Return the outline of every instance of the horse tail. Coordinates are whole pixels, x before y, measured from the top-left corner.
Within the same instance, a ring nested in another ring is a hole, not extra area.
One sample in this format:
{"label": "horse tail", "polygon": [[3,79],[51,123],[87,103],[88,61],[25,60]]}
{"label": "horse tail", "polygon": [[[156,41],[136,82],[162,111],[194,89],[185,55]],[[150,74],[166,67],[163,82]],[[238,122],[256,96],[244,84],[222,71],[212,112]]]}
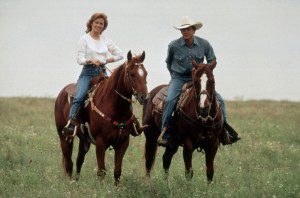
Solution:
{"label": "horse tail", "polygon": [[[68,95],[66,91],[65,90],[66,87],[61,90],[61,91],[57,97],[55,104],[54,111],[56,128],[60,139],[60,144],[62,152],[62,158],[61,160],[64,171],[66,175],[70,177],[72,176],[73,168],[73,163],[71,157],[72,157],[73,145],[73,140],[70,141],[66,139],[62,132],[63,127],[65,126],[67,122],[67,118],[69,110],[70,105],[68,101]],[[69,108],[64,108],[67,107]]]}
{"label": "horse tail", "polygon": [[152,168],[154,164],[157,150],[157,139],[160,133],[159,127],[155,121],[154,115],[152,113],[153,108],[153,104],[152,101],[155,96],[162,87],[167,86],[165,85],[160,85],[152,90],[150,93],[150,97],[146,104],[144,104],[143,109],[143,124],[148,124],[149,128],[146,129],[144,133],[146,138],[144,155],[145,159],[145,163],[146,173],[149,177]]}
{"label": "horse tail", "polygon": [[56,99],[54,108],[55,122],[58,134],[61,136],[63,127],[67,124],[68,119],[68,115],[70,108],[70,104],[68,98],[68,94],[65,90],[66,87],[62,89]]}

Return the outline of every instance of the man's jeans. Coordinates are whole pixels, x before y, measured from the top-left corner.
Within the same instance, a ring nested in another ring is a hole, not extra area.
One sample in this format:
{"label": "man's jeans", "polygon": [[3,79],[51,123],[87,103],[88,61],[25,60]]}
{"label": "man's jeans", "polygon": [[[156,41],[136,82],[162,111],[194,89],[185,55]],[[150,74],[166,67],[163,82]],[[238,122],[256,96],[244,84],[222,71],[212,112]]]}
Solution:
{"label": "man's jeans", "polygon": [[[187,82],[192,81],[191,78],[180,78],[176,77],[175,79],[173,76],[170,82],[168,91],[168,95],[166,99],[162,117],[162,123],[161,130],[163,130],[163,128],[168,126],[169,123],[172,116],[173,111],[175,110],[176,104],[178,100],[182,90],[182,86]],[[224,101],[220,94],[216,92],[217,99],[220,103],[222,109],[224,120],[225,122],[226,120],[227,115],[226,114],[226,110]]]}
{"label": "man's jeans", "polygon": [[172,78],[169,84],[168,93],[165,103],[162,118],[162,125],[161,130],[165,127],[167,127],[169,123],[172,116],[172,112],[175,110],[176,104],[179,98],[179,96],[182,90],[182,86],[186,83],[192,81],[192,79],[190,78],[186,78],[172,77]]}
{"label": "man's jeans", "polygon": [[[85,65],[87,66],[84,66],[77,82],[77,88],[76,95],[74,98],[70,111],[69,116],[68,118],[71,119],[73,118],[75,114],[79,107],[83,104],[86,99],[86,96],[88,91],[90,87],[90,82],[92,78],[100,74],[104,67],[102,66],[101,66],[97,68],[90,65]],[[104,70],[104,75],[107,76],[106,70],[105,72]]]}

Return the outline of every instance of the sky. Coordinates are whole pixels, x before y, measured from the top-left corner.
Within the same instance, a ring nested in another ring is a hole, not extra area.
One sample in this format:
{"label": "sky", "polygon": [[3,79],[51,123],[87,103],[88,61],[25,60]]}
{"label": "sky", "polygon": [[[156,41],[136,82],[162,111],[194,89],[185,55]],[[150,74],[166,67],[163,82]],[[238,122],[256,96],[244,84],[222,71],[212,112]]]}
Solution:
{"label": "sky", "polygon": [[[225,1],[217,0],[178,0],[152,1],[132,0],[126,1],[118,0],[102,1],[91,0],[87,1],[71,0],[54,1],[34,0],[0,0],[0,43],[1,47],[0,60],[0,96],[22,96],[55,97],[65,85],[76,81],[82,68],[76,62],[77,41],[85,33],[86,22],[94,12],[105,12],[108,16],[109,24],[107,29],[103,34],[111,39],[121,48],[125,55],[130,50],[137,54],[146,51],[145,66],[148,72],[148,86],[149,90],[159,85],[169,83],[170,77],[165,62],[168,44],[182,35],[171,26],[179,24],[181,17],[187,15],[196,20],[200,20],[203,24],[202,28],[196,31],[196,35],[209,41],[215,52],[218,64],[214,71],[217,91],[227,100],[266,99],[300,101],[300,38],[300,1],[292,0],[229,0]],[[118,62],[106,65],[111,69],[115,68],[123,63],[124,59]]]}

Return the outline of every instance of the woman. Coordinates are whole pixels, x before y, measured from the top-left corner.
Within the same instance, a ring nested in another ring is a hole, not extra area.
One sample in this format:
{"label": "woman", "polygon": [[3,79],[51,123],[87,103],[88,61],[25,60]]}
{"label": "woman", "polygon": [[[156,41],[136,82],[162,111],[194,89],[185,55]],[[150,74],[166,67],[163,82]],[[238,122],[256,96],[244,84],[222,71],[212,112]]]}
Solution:
{"label": "woman", "polygon": [[[69,117],[69,121],[62,131],[67,135],[73,135],[75,125],[77,125],[76,117],[82,104],[84,103],[88,91],[90,86],[90,81],[92,77],[97,76],[102,72],[107,76],[105,69],[105,64],[117,61],[123,59],[123,52],[119,48],[113,41],[106,37],[102,35],[103,31],[107,28],[108,24],[107,16],[103,13],[94,13],[91,17],[87,23],[87,28],[86,33],[80,39],[78,45],[77,61],[79,65],[83,65],[83,68],[77,82],[77,91],[70,110]],[[107,58],[109,52],[114,57]]]}

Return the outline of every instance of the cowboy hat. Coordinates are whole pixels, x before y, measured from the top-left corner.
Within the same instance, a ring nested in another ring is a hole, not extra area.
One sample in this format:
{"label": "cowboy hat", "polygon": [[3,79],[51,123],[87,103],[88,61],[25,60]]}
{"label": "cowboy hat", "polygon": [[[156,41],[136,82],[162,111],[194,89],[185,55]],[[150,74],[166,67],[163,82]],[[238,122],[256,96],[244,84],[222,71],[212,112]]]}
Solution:
{"label": "cowboy hat", "polygon": [[195,22],[189,17],[187,16],[183,16],[180,22],[180,25],[178,26],[173,26],[174,28],[179,30],[193,26],[194,26],[196,30],[200,29],[201,28],[203,24],[199,21]]}

